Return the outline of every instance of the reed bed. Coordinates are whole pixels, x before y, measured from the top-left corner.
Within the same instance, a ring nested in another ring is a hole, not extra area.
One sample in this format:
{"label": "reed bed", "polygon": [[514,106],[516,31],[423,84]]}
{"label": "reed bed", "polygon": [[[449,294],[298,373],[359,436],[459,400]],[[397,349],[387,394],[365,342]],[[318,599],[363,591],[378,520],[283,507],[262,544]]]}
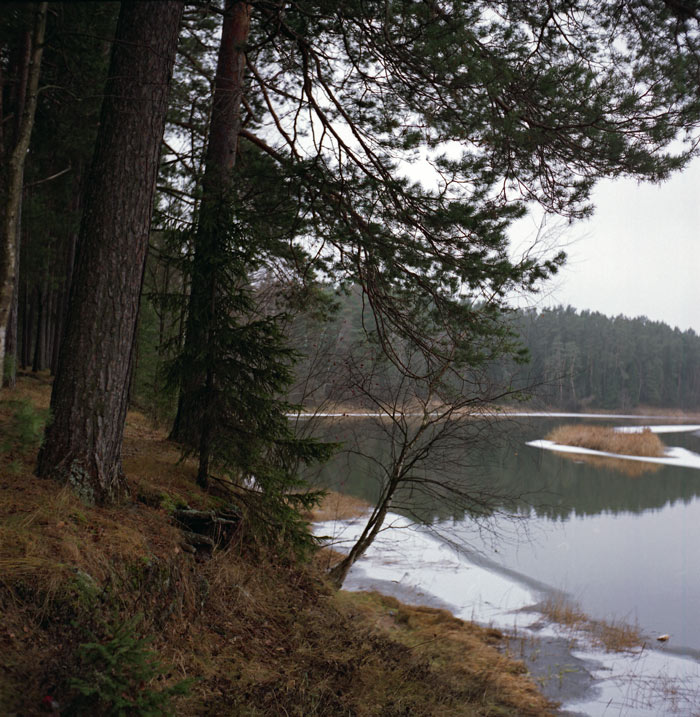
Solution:
{"label": "reed bed", "polygon": [[556,428],[547,435],[547,439],[558,444],[576,446],[616,454],[650,457],[663,457],[665,450],[665,445],[656,434],[647,428],[640,432],[630,433],[617,431],[611,427],[594,426],[582,424],[568,424]]}
{"label": "reed bed", "polygon": [[638,625],[617,621],[595,620],[586,615],[577,603],[570,601],[562,595],[553,595],[539,605],[539,609],[547,619],[560,625],[574,633],[579,632],[587,635],[592,639],[593,643],[609,652],[621,652],[634,650],[643,646],[645,641]]}

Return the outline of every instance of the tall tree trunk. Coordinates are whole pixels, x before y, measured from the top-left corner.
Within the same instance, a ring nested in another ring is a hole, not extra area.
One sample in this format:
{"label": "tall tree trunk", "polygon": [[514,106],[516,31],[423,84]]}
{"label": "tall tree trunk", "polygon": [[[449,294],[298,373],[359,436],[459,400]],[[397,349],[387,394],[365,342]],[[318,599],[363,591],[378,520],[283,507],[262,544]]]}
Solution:
{"label": "tall tree trunk", "polygon": [[[20,195],[18,200],[15,245],[14,285],[6,332],[5,359],[4,370],[2,374],[2,381],[9,389],[14,389],[16,385],[17,366],[18,300],[22,227],[21,217],[24,190],[20,190]],[[13,107],[15,117],[13,138],[16,143],[21,134],[27,92],[29,88],[29,76],[32,60],[33,32],[27,31],[24,36],[24,40],[17,64],[18,68],[16,87],[14,94]]]}
{"label": "tall tree trunk", "polygon": [[53,337],[55,329],[56,315],[57,291],[53,288],[49,290],[46,321],[45,326],[46,333],[45,334],[44,353],[42,363],[42,369],[50,369],[51,363],[51,357],[53,345]]}
{"label": "tall tree trunk", "polygon": [[88,179],[75,268],[66,323],[51,400],[53,420],[47,429],[37,468],[38,475],[69,483],[86,502],[105,504],[116,502],[128,492],[121,464],[121,451],[127,404],[132,351],[149,234],[155,184],[167,105],[169,84],[175,57],[183,1],[139,2],[131,0],[121,6],[92,165]]}
{"label": "tall tree trunk", "polygon": [[35,304],[32,297],[33,292],[30,292],[26,276],[22,281],[22,292],[23,296],[22,309],[23,316],[22,323],[22,331],[21,366],[24,370],[30,363],[31,345],[31,340],[33,329],[34,306]]}
{"label": "tall tree trunk", "polygon": [[21,201],[25,162],[33,125],[37,101],[39,76],[44,39],[48,2],[37,4],[31,46],[30,60],[25,83],[20,82],[23,87],[18,88],[22,98],[23,109],[17,130],[16,138],[1,184],[0,212],[3,216],[0,237],[0,383],[4,374],[7,328],[15,287],[15,274],[17,270],[17,238],[19,229]]}
{"label": "tall tree trunk", "polygon": [[38,305],[36,338],[32,366],[32,372],[37,372],[43,368],[42,363],[44,351],[45,326],[46,318],[46,306],[47,300],[44,281],[42,285],[37,289]]}
{"label": "tall tree trunk", "polygon": [[[209,345],[208,337],[211,331],[216,307],[217,279],[212,269],[212,258],[217,255],[221,236],[227,232],[221,230],[223,204],[230,195],[241,121],[241,108],[245,62],[245,44],[249,36],[251,5],[237,0],[225,0],[224,18],[216,71],[214,96],[210,124],[197,232],[195,238],[195,251],[184,348],[184,356],[193,355]],[[208,468],[209,449],[201,445],[210,432],[205,429],[203,437],[200,423],[207,422],[208,411],[206,386],[211,384],[211,377],[193,372],[181,386],[177,412],[170,439],[199,447],[205,465],[200,465],[198,482],[203,485]]]}
{"label": "tall tree trunk", "polygon": [[[78,236],[76,232],[71,232],[66,249],[64,269],[64,277],[57,308],[55,331],[51,359],[51,374],[55,375],[58,368],[58,360],[68,308],[68,303],[72,282]],[[80,191],[76,191],[73,202],[75,211],[79,211],[80,207]],[[79,178],[76,182],[76,187],[80,186]]]}
{"label": "tall tree trunk", "polygon": [[51,346],[50,361],[49,366],[51,375],[55,375],[57,369],[62,327],[63,325],[63,317],[67,304],[67,291],[64,284],[57,294],[56,301],[56,309]]}
{"label": "tall tree trunk", "polygon": [[[5,363],[3,377],[4,382],[10,389],[14,389],[16,385],[18,354],[18,327],[20,276],[21,221],[18,221],[17,225],[15,245],[15,264],[13,293],[7,327],[5,354]],[[18,212],[21,217],[21,197]]]}

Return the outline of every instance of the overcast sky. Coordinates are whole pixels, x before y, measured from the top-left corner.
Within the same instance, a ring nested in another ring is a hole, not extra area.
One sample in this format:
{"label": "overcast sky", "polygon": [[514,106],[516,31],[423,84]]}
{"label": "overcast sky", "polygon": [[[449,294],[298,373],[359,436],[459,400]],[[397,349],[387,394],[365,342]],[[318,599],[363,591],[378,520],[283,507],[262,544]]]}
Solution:
{"label": "overcast sky", "polygon": [[[548,228],[550,243],[562,245],[568,256],[567,264],[536,301],[539,306],[561,304],[598,311],[611,316],[623,314],[629,317],[644,315],[651,319],[663,321],[684,330],[690,328],[700,335],[700,159],[662,185],[642,184],[628,180],[608,181],[600,183],[594,193],[595,213],[591,219],[571,225],[551,222]],[[535,236],[535,221],[531,218],[518,223],[513,236]]]}

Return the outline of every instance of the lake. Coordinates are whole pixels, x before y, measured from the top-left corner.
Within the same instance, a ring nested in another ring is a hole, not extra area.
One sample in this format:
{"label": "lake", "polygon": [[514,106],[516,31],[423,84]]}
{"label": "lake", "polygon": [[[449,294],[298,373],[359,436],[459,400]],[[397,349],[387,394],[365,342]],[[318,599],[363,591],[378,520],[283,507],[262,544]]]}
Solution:
{"label": "lake", "polygon": [[[557,424],[579,422],[575,419],[522,418],[497,421],[494,427],[475,421],[447,438],[435,459],[419,460],[414,473],[418,479],[401,493],[392,510],[428,525],[439,538],[467,552],[471,558],[541,590],[563,591],[593,618],[636,623],[646,635],[671,634],[670,649],[700,656],[700,470],[632,462],[587,462],[579,455],[566,456],[526,445],[528,441],[544,437]],[[376,502],[381,486],[380,473],[396,447],[387,434],[388,424],[365,418],[326,419],[324,433],[353,451],[342,453],[314,477],[320,484]],[[661,437],[666,444],[700,453],[699,433],[665,433]],[[600,425],[669,424],[669,419],[637,420],[584,419]],[[439,488],[448,483],[458,494]]]}

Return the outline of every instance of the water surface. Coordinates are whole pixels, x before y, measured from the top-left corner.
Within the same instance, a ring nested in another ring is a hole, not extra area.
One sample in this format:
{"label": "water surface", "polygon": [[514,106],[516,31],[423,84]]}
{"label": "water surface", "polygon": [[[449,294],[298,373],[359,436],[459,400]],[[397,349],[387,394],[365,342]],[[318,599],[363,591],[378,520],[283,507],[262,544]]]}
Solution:
{"label": "water surface", "polygon": [[[694,652],[700,648],[700,471],[692,468],[583,462],[580,456],[565,456],[525,445],[528,441],[543,437],[556,425],[573,419],[523,418],[501,422],[495,431],[478,425],[450,438],[434,460],[418,461],[415,471],[416,483],[402,493],[392,509],[428,524],[438,537],[476,556],[485,564],[566,593],[594,618],[637,623],[646,635],[671,634],[670,648]],[[390,464],[393,444],[386,425],[365,417],[327,422],[326,431],[354,451],[339,455],[316,479],[338,489],[375,502],[380,494],[383,468]],[[700,453],[700,436],[696,433],[665,433],[664,443]],[[420,490],[420,478],[436,484],[447,483],[464,488],[461,498],[440,489]],[[601,422],[618,425],[634,423],[617,419]],[[470,494],[479,496],[472,506],[464,497]]]}

